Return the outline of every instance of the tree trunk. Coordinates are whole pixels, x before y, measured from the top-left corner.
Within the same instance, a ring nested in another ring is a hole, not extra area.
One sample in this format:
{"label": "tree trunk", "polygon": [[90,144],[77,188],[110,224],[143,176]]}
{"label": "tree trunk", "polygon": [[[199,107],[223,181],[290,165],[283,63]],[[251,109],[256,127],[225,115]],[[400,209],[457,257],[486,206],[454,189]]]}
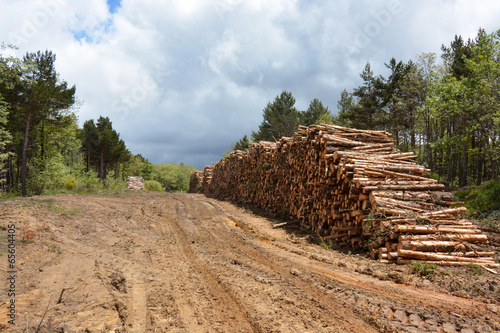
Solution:
{"label": "tree trunk", "polygon": [[8,183],[9,187],[8,188],[10,189],[14,187],[14,172],[13,157],[11,156],[9,156],[9,162]]}
{"label": "tree trunk", "polygon": [[462,175],[461,180],[462,180],[460,185],[461,187],[465,187],[468,183],[467,179],[468,171],[468,149],[467,145],[466,126],[466,119],[464,114],[463,117],[463,124],[462,122],[463,128],[463,141],[462,150],[463,148],[462,157]]}
{"label": "tree trunk", "polygon": [[415,151],[416,138],[415,127],[414,112],[414,108],[412,105],[410,108],[411,111],[410,116],[410,139],[410,143],[411,151]]}
{"label": "tree trunk", "polygon": [[40,155],[42,160],[45,160],[45,137],[44,128],[44,124],[42,121],[42,124],[40,134],[40,146],[41,150],[40,151]]}
{"label": "tree trunk", "polygon": [[27,195],[27,190],[26,186],[27,178],[27,151],[29,135],[29,130],[30,122],[32,114],[31,109],[28,112],[27,120],[26,122],[24,139],[22,151],[21,168],[21,179],[22,191],[22,195],[25,196]]}
{"label": "tree trunk", "polygon": [[395,104],[396,103],[393,103],[394,113],[394,129],[395,135],[396,147],[399,147],[399,131],[398,126],[399,128],[398,121],[398,117],[397,108]]}
{"label": "tree trunk", "polygon": [[90,172],[91,158],[91,152],[89,149],[87,152],[87,173]]}
{"label": "tree trunk", "polygon": [[104,147],[102,147],[101,150],[100,167],[99,172],[100,182],[102,182],[104,177]]}

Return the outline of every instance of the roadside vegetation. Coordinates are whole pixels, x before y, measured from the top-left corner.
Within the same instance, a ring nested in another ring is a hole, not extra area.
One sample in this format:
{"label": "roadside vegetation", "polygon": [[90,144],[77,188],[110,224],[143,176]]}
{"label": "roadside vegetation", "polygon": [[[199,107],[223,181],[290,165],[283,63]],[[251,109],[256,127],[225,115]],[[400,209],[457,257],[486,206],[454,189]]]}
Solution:
{"label": "roadside vegetation", "polygon": [[454,193],[455,198],[460,201],[463,201],[468,209],[468,216],[477,220],[481,224],[487,227],[496,227],[500,225],[500,182],[490,181],[480,186],[472,188],[459,190]]}
{"label": "roadside vegetation", "polygon": [[0,198],[33,195],[64,193],[106,193],[125,190],[127,176],[141,176],[147,181],[154,182],[155,186],[149,186],[155,190],[178,191],[187,191],[190,173],[196,169],[183,164],[169,164],[159,165],[153,164],[140,154],[132,154],[119,134],[113,127],[111,119],[105,116],[84,121],[80,129],[78,121],[77,112],[81,104],[76,97],[76,86],[71,87],[60,77],[55,67],[56,55],[50,51],[28,53],[21,58],[11,57],[4,57],[2,52],[16,47],[0,44]]}

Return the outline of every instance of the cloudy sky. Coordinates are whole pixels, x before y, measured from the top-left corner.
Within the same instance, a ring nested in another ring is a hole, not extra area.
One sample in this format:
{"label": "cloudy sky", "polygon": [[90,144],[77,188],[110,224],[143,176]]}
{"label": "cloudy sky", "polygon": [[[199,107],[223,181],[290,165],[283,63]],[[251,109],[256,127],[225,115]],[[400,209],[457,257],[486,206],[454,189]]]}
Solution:
{"label": "cloudy sky", "polygon": [[392,57],[405,62],[423,52],[440,53],[441,44],[448,45],[456,34],[473,38],[481,26],[489,33],[500,29],[500,1],[472,0],[334,0],[88,0],[0,0],[0,42],[11,43],[19,47],[17,55],[47,49],[57,53],[56,67],[62,79],[77,87],[77,95],[82,104],[77,113],[81,125],[86,120],[108,115],[133,154],[140,153],[154,163],[185,163],[198,168],[219,161],[225,149],[244,135],[258,129],[264,107],[284,90],[293,92],[299,109],[306,109],[310,101],[317,97],[335,113],[341,91],[345,88],[350,90],[360,84],[359,74],[369,60],[376,74],[386,74],[384,64]]}

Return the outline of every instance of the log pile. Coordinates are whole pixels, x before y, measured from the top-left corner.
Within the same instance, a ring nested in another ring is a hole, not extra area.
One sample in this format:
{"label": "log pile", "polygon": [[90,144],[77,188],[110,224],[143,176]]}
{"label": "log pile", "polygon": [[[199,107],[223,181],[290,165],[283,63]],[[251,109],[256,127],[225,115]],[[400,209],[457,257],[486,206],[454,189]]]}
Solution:
{"label": "log pile", "polygon": [[209,187],[212,180],[212,178],[213,166],[205,166],[204,170],[203,171],[203,175],[201,178],[201,185],[199,191],[201,193],[207,194],[211,193]]}
{"label": "log pile", "polygon": [[205,171],[193,171],[190,176],[190,183],[188,192],[191,193],[196,193],[200,191],[201,185],[203,180],[204,172]]}
{"label": "log pile", "polygon": [[127,177],[127,187],[128,189],[137,190],[145,190],[143,177]]}
{"label": "log pile", "polygon": [[461,202],[454,202],[451,193],[444,192],[444,185],[430,178],[430,170],[415,162],[417,156],[413,153],[402,153],[395,148],[390,134],[384,131],[368,131],[323,124],[306,127],[300,126],[292,138],[285,137],[277,142],[262,141],[252,144],[248,152],[234,151],[214,165],[205,167],[200,192],[223,199],[255,204],[273,213],[299,219],[303,226],[311,228],[325,240],[330,240],[342,245],[366,247],[372,257],[388,262],[403,263],[413,260],[420,260],[445,265],[467,265],[473,263],[491,267],[499,266],[493,259],[493,253],[485,251],[480,245],[487,242],[487,237],[471,223],[462,217],[466,210]]}

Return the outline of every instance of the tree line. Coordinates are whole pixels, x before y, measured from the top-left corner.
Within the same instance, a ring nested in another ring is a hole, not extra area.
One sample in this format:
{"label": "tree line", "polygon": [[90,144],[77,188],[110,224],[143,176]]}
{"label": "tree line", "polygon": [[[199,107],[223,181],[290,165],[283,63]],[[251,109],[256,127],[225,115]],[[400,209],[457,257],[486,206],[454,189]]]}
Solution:
{"label": "tree line", "polygon": [[405,62],[393,58],[384,64],[389,73],[386,77],[374,74],[371,64],[367,63],[360,75],[363,83],[351,91],[344,89],[337,104],[338,113],[334,115],[315,98],[306,111],[299,111],[294,107],[295,101],[291,93],[284,91],[263,109],[263,119],[258,131],[252,133],[251,137],[245,136],[233,145],[234,149],[246,149],[254,141],[263,140],[274,141],[284,136],[291,136],[299,124],[308,125],[324,122],[361,129],[384,130],[392,133],[396,147],[404,151],[415,151],[419,157],[418,162],[433,170],[433,176],[451,186],[479,185],[485,181],[498,179],[500,171],[500,30],[491,33],[479,28],[476,38],[465,41],[461,36],[455,36],[448,46],[442,45],[441,62],[434,53],[421,53],[416,59]]}
{"label": "tree line", "polygon": [[430,53],[419,55],[416,60],[410,60],[406,63],[393,58],[385,65],[389,72],[388,76],[375,76],[368,62],[361,74],[363,84],[350,92],[344,90],[338,103],[339,112],[336,121],[341,124],[364,129],[375,129],[386,130],[392,133],[397,147],[405,151],[415,151],[419,156],[419,162],[432,169],[441,180],[452,186],[480,185],[485,180],[498,179],[500,172],[500,30],[489,34],[483,29],[479,29],[476,38],[465,41],[461,36],[456,36],[448,46],[442,45],[441,63],[437,61],[437,55]]}
{"label": "tree line", "polygon": [[[189,175],[194,168],[182,164],[155,165],[139,154],[135,155],[131,153],[108,117],[101,116],[96,120],[86,120],[79,129],[76,113],[78,105],[75,86],[69,86],[66,81],[61,79],[55,68],[56,55],[49,51],[28,53],[21,58],[0,56],[0,189],[4,192],[20,193],[24,196],[31,194],[40,194],[48,190],[95,187],[100,185],[109,187],[123,186],[126,176],[143,176],[145,180],[157,181],[160,188],[173,191],[188,190]],[[0,52],[11,46],[1,45]]]}

